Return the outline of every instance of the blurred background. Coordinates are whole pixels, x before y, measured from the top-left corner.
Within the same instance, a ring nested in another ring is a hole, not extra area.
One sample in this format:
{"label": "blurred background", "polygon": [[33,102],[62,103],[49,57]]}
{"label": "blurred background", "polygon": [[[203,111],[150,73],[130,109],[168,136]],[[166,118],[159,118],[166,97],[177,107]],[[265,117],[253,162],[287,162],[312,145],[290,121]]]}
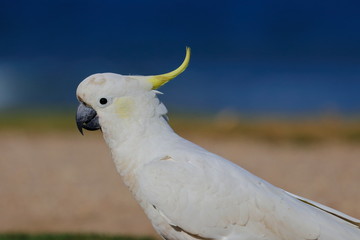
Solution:
{"label": "blurred background", "polygon": [[77,134],[74,119],[77,103],[75,92],[80,81],[93,73],[106,72],[143,75],[161,74],[175,69],[183,60],[186,45],[192,47],[192,58],[188,69],[176,79],[159,90],[166,94],[159,96],[168,108],[171,122],[177,132],[214,152],[223,155],[270,182],[285,189],[331,206],[356,217],[360,217],[360,192],[355,182],[359,182],[360,156],[360,30],[360,1],[264,1],[176,1],[56,0],[50,1],[0,0],[0,152],[0,232],[62,233],[73,232],[142,235],[155,235],[144,215],[124,187],[116,173],[100,133],[86,133],[85,138]]}
{"label": "blurred background", "polygon": [[360,107],[360,66],[360,33],[358,29],[360,22],[358,11],[360,4],[356,1],[313,1],[309,2],[277,1],[151,1],[98,1],[94,0],[76,1],[57,0],[53,1],[1,1],[0,12],[0,49],[1,109],[12,109],[44,108],[53,109],[73,108],[76,104],[74,93],[79,82],[90,74],[101,72],[114,72],[124,74],[139,74],[146,75],[164,73],[177,67],[182,60],[187,46],[193,48],[192,64],[182,77],[163,88],[167,105],[186,111],[220,111],[227,107],[245,114],[287,114],[336,112],[343,114],[356,114]]}

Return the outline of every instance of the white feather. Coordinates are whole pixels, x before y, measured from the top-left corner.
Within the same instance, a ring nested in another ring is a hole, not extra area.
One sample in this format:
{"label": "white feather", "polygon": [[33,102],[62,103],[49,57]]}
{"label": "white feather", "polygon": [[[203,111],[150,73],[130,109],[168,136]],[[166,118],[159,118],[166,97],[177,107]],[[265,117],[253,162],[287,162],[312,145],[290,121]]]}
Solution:
{"label": "white feather", "polygon": [[[360,240],[359,220],[314,202],[286,192],[276,187],[223,158],[207,151],[175,134],[163,117],[167,111],[164,105],[158,101],[156,94],[144,77],[134,76],[129,77],[113,74],[97,74],[86,79],[78,86],[77,96],[96,110],[105,139],[111,150],[116,167],[126,184],[144,210],[155,228],[164,239],[183,240],[208,239],[237,240]],[[98,98],[108,96],[114,98],[113,103],[102,109],[96,105]],[[126,114],[118,114],[122,109],[126,109]]]}

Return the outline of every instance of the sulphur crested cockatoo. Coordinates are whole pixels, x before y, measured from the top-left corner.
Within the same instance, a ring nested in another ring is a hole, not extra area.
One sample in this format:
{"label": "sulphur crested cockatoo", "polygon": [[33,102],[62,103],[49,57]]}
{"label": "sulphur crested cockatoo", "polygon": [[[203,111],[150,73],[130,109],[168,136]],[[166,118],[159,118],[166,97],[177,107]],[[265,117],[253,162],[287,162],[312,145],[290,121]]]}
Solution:
{"label": "sulphur crested cockatoo", "polygon": [[190,49],[187,48],[185,60],[180,67],[170,73],[154,76],[127,76],[110,73],[95,74],[88,77],[80,83],[77,89],[77,97],[80,102],[77,113],[77,126],[82,134],[82,128],[93,130],[101,129],[105,140],[111,151],[116,168],[125,183],[143,209],[157,231],[164,239],[177,240],[217,239],[228,240],[360,240],[360,221],[337,211],[307,199],[294,195],[274,186],[231,162],[204,149],[178,136],[169,125],[166,119],[167,110],[157,97],[158,88],[184,71],[190,60]]}

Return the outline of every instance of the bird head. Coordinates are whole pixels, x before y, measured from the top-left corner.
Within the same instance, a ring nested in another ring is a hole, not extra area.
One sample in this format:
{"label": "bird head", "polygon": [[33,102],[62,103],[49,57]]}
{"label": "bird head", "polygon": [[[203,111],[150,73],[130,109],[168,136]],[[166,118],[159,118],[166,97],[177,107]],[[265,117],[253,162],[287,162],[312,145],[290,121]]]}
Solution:
{"label": "bird head", "polygon": [[111,73],[100,73],[89,76],[80,83],[77,89],[76,94],[80,104],[77,110],[76,118],[78,130],[83,134],[83,128],[87,130],[95,130],[102,129],[106,123],[106,119],[117,119],[117,123],[125,120],[138,121],[145,118],[161,116],[166,114],[166,109],[159,101],[156,96],[157,91],[155,90],[177,76],[185,70],[188,65],[190,58],[190,48],[186,48],[186,55],[182,64],[175,70],[165,74],[149,76],[141,76],[123,75]]}

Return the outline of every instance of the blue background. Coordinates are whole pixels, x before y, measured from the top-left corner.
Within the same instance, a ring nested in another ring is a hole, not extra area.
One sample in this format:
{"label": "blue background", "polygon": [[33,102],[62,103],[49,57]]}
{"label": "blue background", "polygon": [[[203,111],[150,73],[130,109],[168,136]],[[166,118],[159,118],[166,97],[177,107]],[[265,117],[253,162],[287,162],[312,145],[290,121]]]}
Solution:
{"label": "blue background", "polygon": [[75,91],[78,83],[90,74],[101,72],[148,75],[165,73],[177,67],[183,59],[186,46],[191,46],[193,55],[189,68],[179,77],[159,90],[165,93],[161,98],[171,110],[213,112],[229,109],[246,114],[319,114],[331,112],[342,114],[358,114],[360,107],[360,1],[268,1],[264,0],[244,1],[124,1],[106,0],[102,1],[36,0],[0,0],[0,110],[41,108],[52,109],[76,108]]}

